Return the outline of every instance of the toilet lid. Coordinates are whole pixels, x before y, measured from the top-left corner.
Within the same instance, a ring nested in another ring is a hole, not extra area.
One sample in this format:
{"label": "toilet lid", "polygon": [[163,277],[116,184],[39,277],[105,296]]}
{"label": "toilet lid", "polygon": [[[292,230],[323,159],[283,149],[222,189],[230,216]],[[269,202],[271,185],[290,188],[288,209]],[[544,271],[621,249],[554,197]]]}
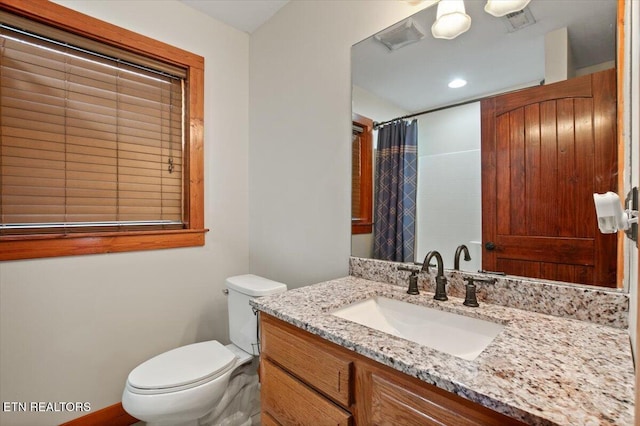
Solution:
{"label": "toilet lid", "polygon": [[197,382],[212,380],[233,366],[236,356],[224,346],[215,340],[187,345],[168,351],[148,360],[137,367],[128,375],[128,383],[134,388],[151,390],[156,389],[166,389],[178,387],[184,387]]}

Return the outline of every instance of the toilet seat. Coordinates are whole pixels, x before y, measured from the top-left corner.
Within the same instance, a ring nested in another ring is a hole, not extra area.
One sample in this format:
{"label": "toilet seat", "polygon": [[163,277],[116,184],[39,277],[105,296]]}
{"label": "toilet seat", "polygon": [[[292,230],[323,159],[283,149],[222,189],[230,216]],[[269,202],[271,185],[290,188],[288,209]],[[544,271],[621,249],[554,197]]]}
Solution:
{"label": "toilet seat", "polygon": [[237,356],[217,341],[208,341],[188,345],[168,351],[148,360],[137,367],[129,374],[127,381],[127,387],[132,393],[143,394],[157,394],[174,392],[192,388],[214,380],[235,367]]}

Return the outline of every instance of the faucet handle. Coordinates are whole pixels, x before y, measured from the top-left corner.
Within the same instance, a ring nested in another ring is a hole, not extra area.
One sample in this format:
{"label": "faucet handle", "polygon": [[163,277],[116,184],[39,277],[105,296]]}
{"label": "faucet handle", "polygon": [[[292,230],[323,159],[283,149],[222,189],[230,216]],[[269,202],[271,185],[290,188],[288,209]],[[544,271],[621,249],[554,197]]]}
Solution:
{"label": "faucet handle", "polygon": [[478,282],[488,284],[494,284],[498,281],[497,280],[496,278],[488,278],[484,279],[482,278],[472,277],[468,276],[470,277],[463,277],[463,280],[469,282],[469,284],[478,283]]}
{"label": "faucet handle", "polygon": [[463,280],[468,282],[465,285],[466,290],[465,295],[465,299],[463,305],[471,307],[478,307],[479,305],[477,301],[476,291],[476,287],[475,282],[478,280],[474,277],[463,277]]}
{"label": "faucet handle", "polygon": [[397,266],[397,270],[409,271],[411,274],[409,278],[409,285],[407,293],[411,295],[419,295],[418,282],[418,275],[420,270],[413,268],[402,266]]}
{"label": "faucet handle", "polygon": [[476,287],[473,279],[471,279],[466,286],[465,299],[463,305],[471,307],[478,307],[479,305],[477,301],[476,291]]}
{"label": "faucet handle", "polygon": [[462,305],[473,307],[478,307],[479,305],[477,301],[476,291],[477,287],[476,287],[475,283],[478,282],[489,284],[495,284],[497,280],[494,278],[488,278],[486,279],[469,276],[465,276],[467,277],[463,277],[463,280],[468,282],[465,285],[466,289],[465,296],[465,300]]}

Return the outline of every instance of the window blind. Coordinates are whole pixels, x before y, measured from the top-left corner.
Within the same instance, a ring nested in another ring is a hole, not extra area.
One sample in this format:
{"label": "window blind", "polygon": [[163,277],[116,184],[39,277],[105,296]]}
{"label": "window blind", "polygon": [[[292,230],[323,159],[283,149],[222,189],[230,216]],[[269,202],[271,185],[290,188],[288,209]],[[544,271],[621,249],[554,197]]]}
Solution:
{"label": "window blind", "polygon": [[148,229],[149,225],[173,228],[183,228],[183,100],[184,78],[148,68],[148,61],[141,57],[141,66],[131,62],[132,54],[126,51],[127,61],[111,56],[113,48],[109,47],[109,56],[94,53],[54,40],[49,40],[4,25],[0,29],[0,102],[0,234],[80,232],[120,229]]}

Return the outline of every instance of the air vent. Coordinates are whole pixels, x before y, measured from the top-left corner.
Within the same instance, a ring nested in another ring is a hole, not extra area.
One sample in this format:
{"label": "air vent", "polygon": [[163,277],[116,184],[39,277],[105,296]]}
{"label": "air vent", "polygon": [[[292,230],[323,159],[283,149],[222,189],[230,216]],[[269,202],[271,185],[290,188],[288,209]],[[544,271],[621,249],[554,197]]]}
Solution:
{"label": "air vent", "polygon": [[420,40],[425,37],[425,33],[412,19],[408,19],[400,23],[380,32],[374,36],[376,40],[382,43],[390,50],[395,50]]}
{"label": "air vent", "polygon": [[531,25],[535,24],[536,21],[529,8],[529,6],[517,12],[510,13],[501,18],[505,24],[509,33],[514,32],[522,29]]}

